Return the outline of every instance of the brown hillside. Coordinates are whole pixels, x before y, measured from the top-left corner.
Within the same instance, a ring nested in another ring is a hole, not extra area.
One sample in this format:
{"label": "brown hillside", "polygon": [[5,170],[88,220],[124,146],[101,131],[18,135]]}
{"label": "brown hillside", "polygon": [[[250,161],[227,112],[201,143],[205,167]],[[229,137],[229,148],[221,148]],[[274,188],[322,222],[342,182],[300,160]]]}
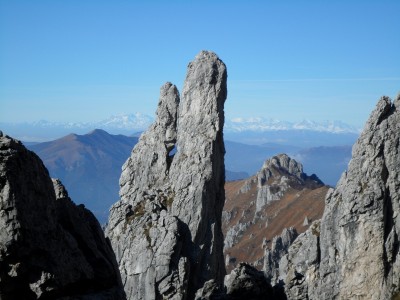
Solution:
{"label": "brown hillside", "polygon": [[[270,247],[271,241],[274,236],[280,235],[284,228],[293,227],[300,233],[304,232],[308,227],[303,225],[305,218],[308,217],[309,225],[313,221],[322,217],[324,206],[324,200],[329,187],[322,185],[319,186],[306,184],[302,186],[297,185],[289,187],[280,200],[274,201],[266,205],[256,215],[256,202],[258,189],[255,175],[251,179],[231,182],[227,182],[225,186],[226,196],[226,200],[224,208],[223,227],[223,233],[226,236],[229,229],[238,224],[248,224],[242,235],[239,234],[233,246],[225,248],[224,254],[230,258],[230,262],[227,261],[227,268],[229,272],[240,261],[255,263],[258,268],[261,268],[261,263],[256,264],[264,255],[264,251],[265,247]],[[241,188],[250,181],[251,183],[250,188],[244,192],[240,192]]]}

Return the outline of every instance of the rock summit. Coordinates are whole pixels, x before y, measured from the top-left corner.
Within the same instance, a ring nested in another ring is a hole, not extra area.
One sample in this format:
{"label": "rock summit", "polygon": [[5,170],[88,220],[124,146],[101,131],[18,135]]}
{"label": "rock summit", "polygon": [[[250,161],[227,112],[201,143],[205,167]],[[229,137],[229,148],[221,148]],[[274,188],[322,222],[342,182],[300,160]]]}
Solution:
{"label": "rock summit", "polygon": [[111,209],[107,233],[111,240],[120,268],[121,276],[128,299],[191,299],[207,280],[214,280],[217,285],[222,285],[225,272],[223,256],[223,238],[221,228],[221,216],[225,198],[224,189],[225,174],[224,165],[224,144],[223,139],[224,105],[227,95],[227,74],[225,64],[212,52],[203,51],[198,54],[193,62],[189,63],[181,98],[174,84],[166,83],[161,88],[156,120],[142,136],[124,165],[120,181],[120,200]]}

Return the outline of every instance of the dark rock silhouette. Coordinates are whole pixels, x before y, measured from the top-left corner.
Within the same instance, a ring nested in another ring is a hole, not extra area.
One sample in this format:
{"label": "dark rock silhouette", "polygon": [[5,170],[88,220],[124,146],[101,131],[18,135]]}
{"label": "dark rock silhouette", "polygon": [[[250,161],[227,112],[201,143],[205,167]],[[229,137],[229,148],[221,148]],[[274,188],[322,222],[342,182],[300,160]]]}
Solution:
{"label": "dark rock silhouette", "polygon": [[116,261],[110,243],[106,239],[99,224],[93,214],[81,205],[77,206],[70,200],[66,191],[59,180],[52,180],[39,157],[25,148],[20,142],[2,134],[0,140],[0,228],[0,299],[14,299],[125,299]]}

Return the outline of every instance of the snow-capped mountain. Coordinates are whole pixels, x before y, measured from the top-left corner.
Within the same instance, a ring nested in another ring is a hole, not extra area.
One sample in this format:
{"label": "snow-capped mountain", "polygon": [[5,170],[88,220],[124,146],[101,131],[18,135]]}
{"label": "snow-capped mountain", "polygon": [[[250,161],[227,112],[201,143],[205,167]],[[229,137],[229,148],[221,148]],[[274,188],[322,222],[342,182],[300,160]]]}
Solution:
{"label": "snow-capped mountain", "polygon": [[275,131],[298,130],[305,130],[321,132],[338,133],[354,133],[358,134],[360,131],[360,129],[340,121],[331,121],[317,122],[308,120],[304,120],[300,122],[296,122],[280,121],[280,120],[257,117],[258,118],[235,118],[226,121],[225,128],[225,132],[240,132],[249,131],[256,132]]}
{"label": "snow-capped mountain", "polygon": [[41,120],[36,122],[10,123],[0,122],[0,129],[6,133],[18,139],[28,142],[40,142],[52,140],[71,133],[80,134],[84,134],[95,129],[102,129],[107,131],[112,134],[122,134],[130,136],[147,129],[154,120],[152,117],[141,113],[116,115],[97,122],[53,122],[45,120]]}
{"label": "snow-capped mountain", "polygon": [[[0,129],[10,135],[27,142],[34,141],[43,141],[55,139],[70,133],[83,134],[95,129],[102,129],[107,131],[112,134],[117,134],[132,135],[145,130],[149,127],[154,120],[152,116],[140,113],[115,115],[103,120],[96,122],[52,122],[44,120],[28,123],[8,123],[0,122]],[[297,132],[312,132],[324,134],[354,134],[358,135],[360,131],[357,127],[351,126],[340,121],[332,121],[318,122],[307,120],[299,122],[293,122],[270,119],[260,117],[248,118],[239,118],[226,119],[224,131],[229,135],[236,134],[244,134],[247,136],[264,134],[268,133],[273,135],[279,133],[281,139],[284,132],[294,134]],[[265,140],[270,141],[271,139]]]}
{"label": "snow-capped mountain", "polygon": [[101,128],[108,129],[112,128],[116,129],[135,130],[144,130],[151,125],[154,119],[150,116],[140,113],[135,113],[133,114],[115,115],[111,117],[97,123],[95,128]]}
{"label": "snow-capped mountain", "polygon": [[150,116],[140,113],[134,113],[132,114],[128,114],[114,115],[106,119],[96,122],[54,122],[43,120],[38,121],[30,123],[15,123],[12,125],[29,125],[33,127],[50,128],[55,128],[59,127],[68,128],[79,128],[86,129],[90,128],[111,129],[138,130],[145,130],[152,123],[154,119]]}

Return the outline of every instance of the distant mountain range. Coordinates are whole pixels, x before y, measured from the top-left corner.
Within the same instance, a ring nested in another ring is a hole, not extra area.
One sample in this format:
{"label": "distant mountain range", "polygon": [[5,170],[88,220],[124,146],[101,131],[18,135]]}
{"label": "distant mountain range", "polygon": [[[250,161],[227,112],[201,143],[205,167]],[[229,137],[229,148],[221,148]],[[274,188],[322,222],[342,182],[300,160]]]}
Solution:
{"label": "distant mountain range", "polygon": [[309,120],[304,120],[300,122],[294,122],[282,121],[274,119],[260,118],[236,118],[229,120],[227,120],[224,129],[227,132],[241,132],[252,131],[259,132],[270,131],[305,130],[321,132],[336,133],[351,133],[358,134],[360,133],[360,129],[340,121],[329,121],[317,122]]}
{"label": "distant mountain range", "polygon": [[102,129],[113,134],[122,134],[130,136],[138,136],[140,132],[146,130],[155,119],[145,114],[137,113],[134,114],[130,114],[113,116],[98,122],[54,122],[43,120],[36,122],[10,123],[0,122],[0,129],[12,136],[26,142],[29,142],[38,141],[36,142],[53,140],[73,132],[77,134],[84,134],[95,129]]}
{"label": "distant mountain range", "polygon": [[[49,142],[39,143],[24,143],[27,147],[37,153],[44,162],[50,173],[51,177],[60,178],[67,188],[72,199],[77,203],[82,203],[92,210],[102,224],[107,221],[108,209],[118,198],[119,185],[118,183],[122,165],[129,156],[139,138],[120,135],[114,135],[98,129],[84,135],[70,134],[58,139]],[[306,148],[288,145],[271,143],[259,145],[251,145],[225,140],[226,153],[225,157],[226,175],[227,181],[244,179],[256,173],[261,167],[266,159],[281,153],[286,153],[303,163],[305,172],[317,174],[319,178],[327,184],[334,186],[342,173],[346,168],[351,155],[351,146],[325,146]]]}
{"label": "distant mountain range", "polygon": [[83,203],[94,213],[101,223],[105,223],[108,217],[108,211],[111,205],[119,199],[119,185],[118,183],[121,172],[121,167],[128,157],[132,149],[137,142],[138,138],[119,135],[111,135],[102,130],[96,130],[84,135],[70,134],[62,138],[50,142],[46,142],[33,145],[26,145],[28,149],[34,151],[43,161],[49,172],[51,177],[60,179],[67,188],[71,198],[78,204]]}
{"label": "distant mountain range", "polygon": [[[351,145],[359,133],[360,129],[349,125],[339,121],[330,121],[318,122],[307,120],[300,122],[292,122],[263,118],[235,118],[230,120],[226,120],[224,130],[231,140],[258,144],[268,142],[292,144],[287,141],[290,137],[292,132],[296,133],[301,132],[319,134],[331,134],[336,137],[349,135],[352,140]],[[43,120],[36,122],[12,123],[0,122],[0,128],[8,134],[21,140],[28,141],[42,141],[55,139],[61,136],[74,132],[78,134],[83,134],[88,132],[97,128],[105,130],[110,133],[115,134],[133,135],[135,133],[144,131],[153,122],[154,118],[145,114],[135,113],[112,116],[104,120],[97,122],[52,122]],[[289,138],[282,137],[282,135],[288,136],[289,132]],[[257,140],[255,135],[259,136]],[[247,140],[242,137],[247,137]]]}

